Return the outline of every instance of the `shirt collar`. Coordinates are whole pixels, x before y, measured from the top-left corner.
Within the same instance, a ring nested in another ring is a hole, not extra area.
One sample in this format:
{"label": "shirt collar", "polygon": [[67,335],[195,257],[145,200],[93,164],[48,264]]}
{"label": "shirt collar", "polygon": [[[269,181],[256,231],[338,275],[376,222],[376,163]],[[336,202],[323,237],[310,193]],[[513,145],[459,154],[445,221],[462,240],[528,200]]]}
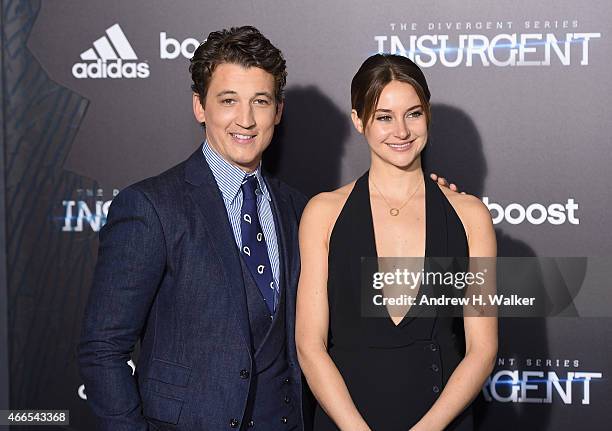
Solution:
{"label": "shirt collar", "polygon": [[[230,202],[234,201],[238,195],[245,177],[248,174],[238,167],[230,163],[226,160],[214,150],[210,146],[206,140],[202,148],[203,153],[207,162],[210,167],[217,184],[224,198]],[[261,174],[261,162],[253,174],[257,177],[259,189],[265,198],[271,201],[271,197]]]}

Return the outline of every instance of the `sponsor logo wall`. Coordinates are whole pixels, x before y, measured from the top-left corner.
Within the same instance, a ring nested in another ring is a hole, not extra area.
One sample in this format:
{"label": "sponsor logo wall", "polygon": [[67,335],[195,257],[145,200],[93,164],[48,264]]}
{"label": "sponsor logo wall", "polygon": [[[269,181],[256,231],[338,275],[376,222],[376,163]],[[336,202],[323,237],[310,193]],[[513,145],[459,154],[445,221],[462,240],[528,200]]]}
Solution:
{"label": "sponsor logo wall", "polygon": [[[353,74],[366,56],[382,51],[407,55],[425,68],[432,92],[433,122],[425,160],[427,168],[445,175],[487,204],[496,227],[500,256],[602,256],[612,254],[612,233],[606,226],[609,203],[612,86],[608,85],[612,5],[600,0],[583,3],[515,1],[511,12],[505,5],[479,1],[459,5],[455,2],[391,1],[382,5],[350,0],[336,2],[263,0],[245,6],[242,1],[161,3],[111,1],[83,4],[75,0],[51,2],[18,1],[3,10],[3,76],[6,97],[4,106],[6,199],[10,396],[11,408],[70,408],[72,429],[92,430],[92,418],[86,406],[86,393],[76,367],[76,343],[96,256],[97,237],[113,197],[128,184],[161,172],[185,158],[200,144],[202,132],[191,113],[189,58],[209,32],[226,26],[251,24],[260,28],[286,55],[289,73],[284,116],[264,161],[271,172],[310,195],[339,186],[359,176],[368,166],[367,146],[349,124],[349,85]],[[606,381],[612,370],[611,318],[525,318],[501,320],[499,360],[478,401],[479,429],[602,430],[612,418],[612,403]]]}
{"label": "sponsor logo wall", "polygon": [[148,64],[144,62],[136,62],[138,58],[118,23],[106,29],[106,35],[96,39],[93,43],[93,47],[86,50],[80,54],[80,58],[83,62],[74,63],[72,70],[73,77],[81,79],[86,78],[148,78],[150,73]]}
{"label": "sponsor logo wall", "polygon": [[[602,372],[582,371],[576,371],[579,367],[580,360],[525,359],[523,369],[517,369],[517,361],[513,358],[498,358],[498,367],[504,367],[508,362],[508,369],[499,368],[492,374],[483,387],[484,398],[486,402],[550,404],[554,403],[591,405],[591,384],[601,382]],[[561,371],[554,369],[561,367]]]}

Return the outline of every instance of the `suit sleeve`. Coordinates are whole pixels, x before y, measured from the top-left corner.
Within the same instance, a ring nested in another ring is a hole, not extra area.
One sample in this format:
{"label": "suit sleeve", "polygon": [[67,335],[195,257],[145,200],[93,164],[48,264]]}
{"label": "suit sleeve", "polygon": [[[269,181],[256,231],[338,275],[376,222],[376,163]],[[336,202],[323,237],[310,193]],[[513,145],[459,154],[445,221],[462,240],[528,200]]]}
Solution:
{"label": "suit sleeve", "polygon": [[147,431],[147,424],[142,414],[141,402],[136,378],[132,374],[132,369],[127,363],[144,326],[145,321],[165,269],[166,253],[163,231],[159,218],[152,204],[142,192],[134,188],[127,188],[115,197],[110,207],[106,224],[100,232],[99,252],[93,282],[85,314],[79,349],[79,362],[81,375],[84,380],[88,402],[97,418],[99,429],[118,431]]}
{"label": "suit sleeve", "polygon": [[297,221],[299,222],[301,218],[301,216],[308,202],[308,198],[302,193],[298,191],[295,191],[292,195],[292,199],[294,203],[294,206],[296,214]]}

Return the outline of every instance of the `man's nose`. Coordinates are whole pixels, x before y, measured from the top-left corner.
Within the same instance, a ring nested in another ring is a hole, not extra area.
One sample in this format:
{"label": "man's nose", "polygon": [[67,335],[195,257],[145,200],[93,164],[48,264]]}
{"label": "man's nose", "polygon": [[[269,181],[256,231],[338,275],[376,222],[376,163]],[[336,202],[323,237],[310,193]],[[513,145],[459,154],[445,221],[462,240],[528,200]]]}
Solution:
{"label": "man's nose", "polygon": [[247,129],[251,129],[255,127],[256,123],[254,115],[253,108],[250,103],[241,107],[239,115],[237,119],[236,124],[242,128]]}

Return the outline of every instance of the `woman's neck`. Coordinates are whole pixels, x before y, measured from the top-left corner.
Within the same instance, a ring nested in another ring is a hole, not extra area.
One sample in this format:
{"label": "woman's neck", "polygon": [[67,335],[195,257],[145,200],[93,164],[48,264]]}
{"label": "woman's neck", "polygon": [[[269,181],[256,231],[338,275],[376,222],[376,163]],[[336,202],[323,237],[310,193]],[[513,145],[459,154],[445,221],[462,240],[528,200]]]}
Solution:
{"label": "woman's neck", "polygon": [[369,176],[371,180],[387,199],[400,200],[405,199],[406,194],[418,187],[418,183],[422,182],[423,174],[420,157],[418,157],[411,165],[405,168],[399,168],[377,158],[373,158],[370,167]]}

